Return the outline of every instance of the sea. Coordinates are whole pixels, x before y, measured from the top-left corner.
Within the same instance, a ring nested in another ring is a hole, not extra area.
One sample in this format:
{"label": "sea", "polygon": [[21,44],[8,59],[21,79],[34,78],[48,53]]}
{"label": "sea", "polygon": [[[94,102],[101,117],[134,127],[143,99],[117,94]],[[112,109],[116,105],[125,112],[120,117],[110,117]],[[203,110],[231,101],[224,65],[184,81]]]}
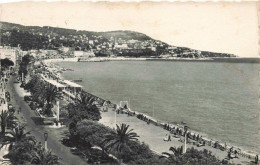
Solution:
{"label": "sea", "polygon": [[122,101],[127,101],[132,110],[144,113],[161,121],[170,123],[175,122],[179,123],[184,122],[191,129],[210,139],[214,139],[229,145],[237,146],[245,150],[260,153],[260,72],[260,63],[237,63],[215,62],[198,62],[164,61],[110,61],[108,62],[57,62],[56,64],[64,68],[68,68],[74,71],[65,71],[62,75],[65,79],[72,80],[83,80],[77,83],[83,86],[84,90],[102,98],[118,104]]}

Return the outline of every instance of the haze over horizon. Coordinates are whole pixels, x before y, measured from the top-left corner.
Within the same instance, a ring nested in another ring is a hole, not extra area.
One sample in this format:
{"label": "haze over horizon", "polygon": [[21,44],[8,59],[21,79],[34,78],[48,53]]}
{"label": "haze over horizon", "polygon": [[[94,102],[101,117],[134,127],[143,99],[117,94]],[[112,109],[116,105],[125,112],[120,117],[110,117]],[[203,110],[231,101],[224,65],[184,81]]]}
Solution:
{"label": "haze over horizon", "polygon": [[167,43],[171,45],[187,47],[194,49],[216,52],[229,53],[237,55],[241,57],[258,57],[258,23],[256,2],[231,2],[216,3],[212,2],[202,3],[189,2],[185,3],[171,2],[143,2],[139,3],[133,2],[129,3],[123,2],[61,2],[19,2],[17,3],[0,4],[1,13],[0,17],[0,21],[20,24],[27,26],[49,26],[79,30],[96,31],[104,31],[129,30],[143,33],[153,38]]}

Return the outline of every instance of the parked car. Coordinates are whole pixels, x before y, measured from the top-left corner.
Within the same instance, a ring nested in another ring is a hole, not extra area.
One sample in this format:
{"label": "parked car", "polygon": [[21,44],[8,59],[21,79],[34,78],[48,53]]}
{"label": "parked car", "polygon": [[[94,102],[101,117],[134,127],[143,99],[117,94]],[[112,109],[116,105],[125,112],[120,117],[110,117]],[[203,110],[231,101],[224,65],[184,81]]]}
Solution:
{"label": "parked car", "polygon": [[27,102],[32,101],[32,96],[24,96],[24,101]]}
{"label": "parked car", "polygon": [[31,109],[32,110],[36,110],[37,106],[37,103],[35,102],[30,102],[29,105]]}
{"label": "parked car", "polygon": [[25,87],[25,83],[23,83],[25,82],[21,83],[20,87],[23,88]]}
{"label": "parked car", "polygon": [[6,90],[5,95],[6,97],[10,97],[10,93],[7,91]]}
{"label": "parked car", "polygon": [[53,125],[55,123],[53,121],[49,120],[45,120],[43,121],[44,125]]}
{"label": "parked car", "polygon": [[8,104],[8,109],[12,109],[13,107],[13,105],[12,104]]}
{"label": "parked car", "polygon": [[14,113],[15,112],[15,108],[11,105],[13,104],[8,104],[8,110],[9,112],[13,112]]}

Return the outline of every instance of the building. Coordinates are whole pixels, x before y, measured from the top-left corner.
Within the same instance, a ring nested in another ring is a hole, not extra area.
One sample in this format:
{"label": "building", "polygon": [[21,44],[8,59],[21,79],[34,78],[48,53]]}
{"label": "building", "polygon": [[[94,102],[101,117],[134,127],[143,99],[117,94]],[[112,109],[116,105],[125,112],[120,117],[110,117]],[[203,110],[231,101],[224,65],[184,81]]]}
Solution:
{"label": "building", "polygon": [[94,52],[90,51],[86,52],[82,51],[74,51],[74,57],[94,57],[95,56]]}
{"label": "building", "polygon": [[7,58],[8,59],[14,62],[14,65],[18,64],[18,61],[20,58],[19,59],[20,55],[20,48],[18,47],[2,46],[0,48],[0,58],[3,59]]}
{"label": "building", "polygon": [[120,45],[116,44],[114,48],[117,49],[128,49],[128,48],[127,44],[124,44]]}
{"label": "building", "polygon": [[74,54],[75,48],[73,47],[65,47],[63,46],[59,48],[59,51],[62,56],[66,57],[70,57],[74,56]]}
{"label": "building", "polygon": [[151,51],[156,51],[156,47],[151,47],[153,46],[150,47]]}
{"label": "building", "polygon": [[94,41],[93,40],[89,40],[89,44],[92,45],[94,45]]}

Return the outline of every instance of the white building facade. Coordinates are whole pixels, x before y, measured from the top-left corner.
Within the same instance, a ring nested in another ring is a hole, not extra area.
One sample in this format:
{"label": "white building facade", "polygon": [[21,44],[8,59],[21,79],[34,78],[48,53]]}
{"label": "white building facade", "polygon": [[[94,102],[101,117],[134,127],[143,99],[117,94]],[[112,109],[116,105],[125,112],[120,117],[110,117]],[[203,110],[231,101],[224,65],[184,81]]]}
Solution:
{"label": "white building facade", "polygon": [[3,59],[7,58],[8,59],[14,62],[14,66],[15,65],[17,64],[17,60],[19,60],[19,56],[20,48],[7,46],[1,46],[0,49],[0,58]]}

